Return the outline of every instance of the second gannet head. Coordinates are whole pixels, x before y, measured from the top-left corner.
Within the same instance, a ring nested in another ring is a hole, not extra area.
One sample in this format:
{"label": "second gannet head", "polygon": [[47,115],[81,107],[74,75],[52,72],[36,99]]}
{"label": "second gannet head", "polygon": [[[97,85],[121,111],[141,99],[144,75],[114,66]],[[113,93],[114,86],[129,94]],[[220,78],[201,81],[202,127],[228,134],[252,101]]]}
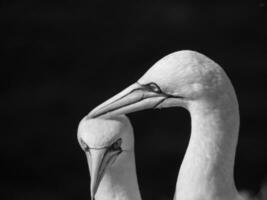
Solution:
{"label": "second gannet head", "polygon": [[122,165],[126,158],[128,153],[133,152],[134,148],[134,143],[133,130],[131,125],[128,119],[124,116],[117,116],[110,119],[103,119],[99,118],[93,119],[89,119],[83,118],[80,123],[78,127],[78,141],[82,149],[85,151],[89,167],[91,180],[91,199],[93,199],[96,193],[100,183],[107,170],[112,167],[116,168],[118,165]]}

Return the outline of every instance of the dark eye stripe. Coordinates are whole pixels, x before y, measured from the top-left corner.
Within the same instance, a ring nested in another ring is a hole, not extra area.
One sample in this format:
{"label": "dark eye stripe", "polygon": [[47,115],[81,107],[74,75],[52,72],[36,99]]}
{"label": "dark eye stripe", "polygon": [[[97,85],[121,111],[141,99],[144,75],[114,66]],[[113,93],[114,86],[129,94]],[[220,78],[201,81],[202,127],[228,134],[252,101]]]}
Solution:
{"label": "dark eye stripe", "polygon": [[80,143],[83,150],[87,152],[90,150],[89,146],[81,139],[80,138]]}
{"label": "dark eye stripe", "polygon": [[144,85],[143,86],[149,90],[154,92],[157,93],[162,93],[161,89],[160,88],[156,83],[152,82]]}
{"label": "dark eye stripe", "polygon": [[121,138],[119,139],[110,146],[109,149],[111,151],[120,151],[121,149],[122,139]]}
{"label": "dark eye stripe", "polygon": [[176,98],[183,99],[186,98],[182,96],[169,94],[162,91],[161,89],[156,83],[152,82],[151,82],[147,84],[141,84],[137,82],[138,84],[144,88],[149,91],[152,91],[159,94],[163,95],[167,98]]}
{"label": "dark eye stripe", "polygon": [[106,148],[110,151],[122,151],[121,147],[122,141],[122,140],[120,137],[118,140],[109,146],[96,148],[92,147],[89,147],[81,138],[80,140],[80,144],[82,148],[85,152],[90,152],[90,149],[101,149]]}

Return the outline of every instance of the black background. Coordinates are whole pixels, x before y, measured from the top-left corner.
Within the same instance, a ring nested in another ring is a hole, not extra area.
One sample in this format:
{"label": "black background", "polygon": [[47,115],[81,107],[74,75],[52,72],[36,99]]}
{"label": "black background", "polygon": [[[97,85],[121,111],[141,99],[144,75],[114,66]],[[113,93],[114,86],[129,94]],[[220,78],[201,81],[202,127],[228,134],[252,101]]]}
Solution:
{"label": "black background", "polygon": [[[90,199],[89,184],[89,177],[86,160],[77,142],[76,131],[79,120],[95,106],[137,80],[152,64],[167,54],[178,50],[187,49],[196,50],[209,56],[223,67],[231,79],[237,92],[240,105],[241,127],[235,167],[235,178],[238,189],[257,193],[267,174],[267,142],[266,121],[267,103],[266,99],[267,53],[267,26],[265,2],[256,0],[235,2],[231,1],[125,1],[45,0],[39,1],[22,0],[18,1],[2,1],[0,10],[1,32],[0,76],[1,86],[0,106],[1,132],[0,138],[1,172],[1,194],[5,195],[3,199],[58,199]],[[188,142],[190,130],[190,116],[184,109],[172,109],[143,111],[129,115],[135,129],[137,166],[140,185],[143,199],[171,199],[174,192],[177,173]]]}

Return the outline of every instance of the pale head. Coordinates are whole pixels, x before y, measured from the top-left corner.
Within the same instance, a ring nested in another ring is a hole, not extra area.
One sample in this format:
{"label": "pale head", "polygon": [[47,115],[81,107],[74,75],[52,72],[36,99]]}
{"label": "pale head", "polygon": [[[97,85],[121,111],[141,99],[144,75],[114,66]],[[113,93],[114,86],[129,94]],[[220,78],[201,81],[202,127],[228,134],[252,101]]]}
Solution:
{"label": "pale head", "polygon": [[78,129],[78,140],[81,147],[85,152],[87,159],[89,167],[91,180],[91,196],[93,200],[99,185],[105,173],[109,168],[118,166],[122,164],[129,153],[133,152],[134,147],[134,143],[133,130],[129,120],[124,116],[117,116],[110,119],[105,119],[97,118],[93,119],[83,118],[80,123]]}

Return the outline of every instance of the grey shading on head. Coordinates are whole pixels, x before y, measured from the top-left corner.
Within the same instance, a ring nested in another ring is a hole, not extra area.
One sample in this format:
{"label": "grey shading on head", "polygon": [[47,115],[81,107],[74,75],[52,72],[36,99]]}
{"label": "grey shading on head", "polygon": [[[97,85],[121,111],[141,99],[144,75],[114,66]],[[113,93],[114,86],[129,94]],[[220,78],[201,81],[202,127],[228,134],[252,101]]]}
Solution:
{"label": "grey shading on head", "polygon": [[133,133],[133,129],[131,124],[128,118],[124,114],[119,116],[115,116],[109,119],[97,118],[91,119],[86,117],[82,119],[78,127],[78,133],[77,135],[80,146],[84,149],[86,144],[89,149],[91,148],[96,149],[112,146],[111,145],[121,139],[121,146],[122,150],[130,151],[133,150],[134,140]]}
{"label": "grey shading on head", "polygon": [[98,118],[83,118],[80,123],[78,127],[78,141],[81,147],[85,152],[89,168],[91,180],[91,199],[94,199],[96,193],[100,184],[108,169],[119,166],[124,162],[123,158],[127,157],[128,153],[133,152],[134,148],[134,143],[133,130],[129,120],[124,116],[116,116],[112,118],[108,119]]}

